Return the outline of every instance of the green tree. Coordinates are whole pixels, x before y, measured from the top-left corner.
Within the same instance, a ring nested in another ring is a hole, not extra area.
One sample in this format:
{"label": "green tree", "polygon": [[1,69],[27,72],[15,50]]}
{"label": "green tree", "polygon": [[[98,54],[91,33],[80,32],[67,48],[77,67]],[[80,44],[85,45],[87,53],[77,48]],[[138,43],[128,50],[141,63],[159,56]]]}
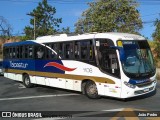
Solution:
{"label": "green tree", "polygon": [[155,31],[152,35],[152,36],[154,39],[154,41],[160,42],[160,20],[158,19],[157,19],[154,24],[156,27]]}
{"label": "green tree", "polygon": [[155,59],[158,65],[158,61],[160,60],[160,53],[159,55],[160,49],[160,20],[157,19],[155,22],[155,24],[154,24],[156,28],[155,31],[152,35],[153,39],[154,39],[153,43],[152,47],[153,45],[152,51]]}
{"label": "green tree", "polygon": [[34,37],[34,17],[35,19],[35,34],[36,32],[35,36],[37,37],[38,36],[50,35],[51,34],[57,33],[59,26],[59,25],[62,21],[62,18],[55,18],[54,16],[56,12],[56,8],[49,5],[47,1],[48,0],[42,0],[42,2],[39,2],[38,6],[31,12],[27,15],[31,15],[33,17],[30,21],[30,24],[33,26],[26,26],[24,29],[24,31],[26,35],[24,38],[25,39],[33,39]]}
{"label": "green tree", "polygon": [[70,34],[71,32],[70,33],[70,28],[69,27],[65,28],[63,27],[61,31],[60,29],[58,33],[60,34],[64,34],[62,33],[66,34]]}
{"label": "green tree", "polygon": [[85,11],[82,14],[82,18],[79,19],[75,25],[76,27],[75,31],[77,32],[75,33],[94,32],[120,32],[137,33],[142,27],[142,21],[140,17],[139,11],[135,8],[139,5],[138,4],[135,0],[100,0],[98,1],[89,3],[89,8]]}

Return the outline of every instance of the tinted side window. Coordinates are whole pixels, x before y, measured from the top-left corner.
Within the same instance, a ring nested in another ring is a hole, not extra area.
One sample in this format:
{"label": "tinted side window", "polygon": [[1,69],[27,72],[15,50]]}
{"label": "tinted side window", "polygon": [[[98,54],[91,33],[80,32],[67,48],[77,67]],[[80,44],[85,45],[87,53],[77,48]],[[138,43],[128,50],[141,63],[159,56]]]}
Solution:
{"label": "tinted side window", "polygon": [[12,47],[10,47],[9,50],[9,58],[12,58]]}
{"label": "tinted side window", "polygon": [[3,55],[5,59],[9,58],[9,49],[10,48],[6,47],[4,49]]}
{"label": "tinted side window", "polygon": [[58,54],[63,60],[64,56],[64,51],[63,53],[64,49],[63,51],[64,46],[63,48],[64,44],[62,43],[57,43],[58,49]]}
{"label": "tinted side window", "polygon": [[33,58],[33,46],[28,46],[28,58]]}
{"label": "tinted side window", "polygon": [[35,58],[38,59],[44,59],[45,57],[45,47],[40,45],[36,45],[38,46],[35,46]]}
{"label": "tinted side window", "polygon": [[81,56],[81,59],[84,60],[92,60],[94,57],[94,49],[93,45],[92,40],[88,40],[84,41],[81,41],[80,44],[80,49],[81,53],[80,51],[81,55],[80,53]]}
{"label": "tinted side window", "polygon": [[72,59],[73,57],[73,42],[66,42],[68,43],[64,43],[64,58],[67,59]]}
{"label": "tinted side window", "polygon": [[88,45],[89,41],[82,41],[80,42],[81,50],[81,59],[88,59],[89,55],[88,57],[89,54],[89,52]]}
{"label": "tinted side window", "polygon": [[16,58],[19,58],[20,54],[20,47],[18,45],[16,48]]}
{"label": "tinted side window", "polygon": [[80,42],[78,41],[76,41],[74,45],[74,51],[75,59],[80,59]]}
{"label": "tinted side window", "polygon": [[12,58],[16,58],[16,47],[13,47],[12,52]]}
{"label": "tinted side window", "polygon": [[23,46],[19,46],[19,58],[23,58],[24,52]]}
{"label": "tinted side window", "polygon": [[28,46],[24,46],[24,58],[28,58]]}
{"label": "tinted side window", "polygon": [[58,49],[57,43],[50,43],[45,45],[47,46],[45,47],[46,51],[45,53],[46,55],[46,59],[58,59],[58,51],[57,53]]}

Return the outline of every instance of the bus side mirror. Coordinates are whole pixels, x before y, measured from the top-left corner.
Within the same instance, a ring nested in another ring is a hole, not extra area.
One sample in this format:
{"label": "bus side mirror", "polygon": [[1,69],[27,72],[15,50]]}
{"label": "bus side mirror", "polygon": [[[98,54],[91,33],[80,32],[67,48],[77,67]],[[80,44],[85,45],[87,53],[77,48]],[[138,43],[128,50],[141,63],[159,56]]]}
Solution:
{"label": "bus side mirror", "polygon": [[125,60],[125,52],[123,48],[124,47],[111,46],[110,47],[110,48],[119,50],[120,60],[122,62],[126,61]]}

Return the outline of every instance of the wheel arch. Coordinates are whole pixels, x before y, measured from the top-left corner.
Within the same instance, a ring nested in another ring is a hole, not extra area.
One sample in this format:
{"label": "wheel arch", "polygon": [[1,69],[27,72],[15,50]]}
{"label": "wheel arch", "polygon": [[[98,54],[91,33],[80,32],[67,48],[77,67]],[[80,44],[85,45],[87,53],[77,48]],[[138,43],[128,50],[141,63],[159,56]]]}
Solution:
{"label": "wheel arch", "polygon": [[25,72],[23,73],[22,74],[22,80],[23,80],[25,75],[28,75],[29,77],[29,74]]}

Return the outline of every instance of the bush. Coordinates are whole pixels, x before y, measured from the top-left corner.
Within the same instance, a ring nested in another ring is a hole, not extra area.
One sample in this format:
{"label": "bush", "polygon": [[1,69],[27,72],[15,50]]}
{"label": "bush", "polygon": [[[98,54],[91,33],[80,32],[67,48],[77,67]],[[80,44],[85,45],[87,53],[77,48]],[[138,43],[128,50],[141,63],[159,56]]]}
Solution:
{"label": "bush", "polygon": [[152,52],[155,63],[156,67],[159,68],[160,68],[160,57],[159,53],[160,49],[160,43],[155,41],[148,41]]}
{"label": "bush", "polygon": [[160,80],[160,73],[157,73],[157,77],[156,75],[157,80]]}

